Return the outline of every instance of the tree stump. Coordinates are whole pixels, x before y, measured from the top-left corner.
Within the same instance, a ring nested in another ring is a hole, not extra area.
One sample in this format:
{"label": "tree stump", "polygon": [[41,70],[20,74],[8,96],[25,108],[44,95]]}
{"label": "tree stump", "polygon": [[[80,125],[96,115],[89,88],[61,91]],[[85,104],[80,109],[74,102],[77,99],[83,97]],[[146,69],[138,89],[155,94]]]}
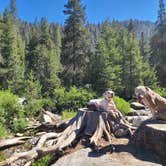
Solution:
{"label": "tree stump", "polygon": [[140,147],[142,149],[146,149],[154,152],[160,156],[162,158],[166,158],[166,121],[150,119],[142,123],[140,127],[136,130],[135,134],[134,134],[132,142],[136,144],[136,146]]}
{"label": "tree stump", "polygon": [[46,154],[57,153],[64,150],[64,148],[65,148],[71,145],[74,141],[79,140],[80,140],[85,137],[89,139],[90,144],[92,144],[96,146],[99,146],[99,142],[101,139],[105,139],[107,141],[111,144],[111,138],[113,134],[120,136],[127,134],[132,134],[132,130],[136,129],[126,121],[120,113],[116,112],[117,113],[106,112],[94,111],[90,111],[86,109],[80,109],[75,117],[70,120],[69,121],[66,125],[67,126],[63,131],[59,132],[57,132],[59,127],[64,125],[57,125],[52,132],[42,134],[42,135],[38,136],[38,140],[35,146],[30,150],[25,152],[15,153],[5,161],[0,163],[0,166],[5,166],[22,161],[20,162],[24,164],[18,164],[21,165],[29,165]]}

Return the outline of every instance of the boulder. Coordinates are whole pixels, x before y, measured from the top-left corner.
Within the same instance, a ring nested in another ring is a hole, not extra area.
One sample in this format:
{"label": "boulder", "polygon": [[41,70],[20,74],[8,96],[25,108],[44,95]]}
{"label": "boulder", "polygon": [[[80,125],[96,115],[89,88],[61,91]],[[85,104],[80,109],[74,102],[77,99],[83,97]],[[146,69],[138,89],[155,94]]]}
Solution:
{"label": "boulder", "polygon": [[126,117],[127,116],[138,116],[139,115],[136,110],[135,110],[131,108],[131,112],[127,113]]}
{"label": "boulder", "polygon": [[137,127],[141,125],[141,123],[142,123],[146,120],[150,118],[149,116],[127,116],[125,117],[127,121],[128,120],[131,124],[132,122],[133,126]]}
{"label": "boulder", "polygon": [[133,102],[130,104],[131,108],[132,108],[136,110],[145,109],[145,106],[137,102]]}
{"label": "boulder", "polygon": [[146,109],[142,109],[135,111],[139,114],[137,115],[144,116],[151,116],[151,111]]}
{"label": "boulder", "polygon": [[[93,151],[89,148],[85,148],[77,151],[71,154],[65,156],[61,158],[55,163],[50,166],[129,166],[133,165],[138,166],[158,166],[161,164],[156,163],[153,161],[149,161],[141,159],[135,157],[128,152],[115,152],[111,154],[110,153],[102,154],[104,153],[91,152]],[[145,155],[147,158],[146,154],[142,154]]]}
{"label": "boulder", "polygon": [[151,119],[142,123],[135,133],[133,138],[136,145],[144,149],[146,149],[154,152],[160,156],[162,158],[166,159],[166,121],[164,121]]}

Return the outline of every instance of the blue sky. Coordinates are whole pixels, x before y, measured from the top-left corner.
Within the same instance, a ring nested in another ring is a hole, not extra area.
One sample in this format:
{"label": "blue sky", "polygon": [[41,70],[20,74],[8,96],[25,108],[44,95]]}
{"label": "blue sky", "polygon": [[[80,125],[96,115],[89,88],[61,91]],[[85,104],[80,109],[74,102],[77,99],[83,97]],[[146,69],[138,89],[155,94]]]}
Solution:
{"label": "blue sky", "polygon": [[[157,17],[158,5],[158,0],[82,0],[82,2],[86,7],[86,16],[89,23],[96,23],[101,22],[108,18],[111,20],[113,19],[120,20],[126,20],[131,18],[134,19],[154,21],[156,21]],[[57,22],[61,24],[63,24],[65,19],[65,17],[62,11],[64,10],[64,6],[67,2],[67,0],[17,0],[17,7],[19,16],[22,20],[32,22],[37,18],[39,19],[43,16],[47,18],[49,22]],[[3,12],[5,7],[8,7],[9,5],[10,0],[0,0],[0,11]],[[166,0],[164,0],[165,4],[166,6]]]}

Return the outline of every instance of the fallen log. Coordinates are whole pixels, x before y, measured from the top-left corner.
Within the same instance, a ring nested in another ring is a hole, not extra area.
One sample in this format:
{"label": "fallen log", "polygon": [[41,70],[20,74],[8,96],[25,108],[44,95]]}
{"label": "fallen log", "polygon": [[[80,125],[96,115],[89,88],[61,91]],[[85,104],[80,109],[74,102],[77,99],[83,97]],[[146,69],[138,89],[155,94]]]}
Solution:
{"label": "fallen log", "polygon": [[3,140],[5,139],[0,140],[0,150],[13,146],[18,145],[25,143],[25,140],[30,138],[32,137],[18,137],[14,138],[8,139]]}
{"label": "fallen log", "polygon": [[[52,132],[43,134],[38,136],[40,138],[39,139],[36,145],[30,150],[25,152],[15,153],[9,158],[5,161],[0,163],[0,166],[8,166],[21,160],[23,164],[18,164],[21,165],[28,165],[28,163],[31,163],[42,157],[47,154],[58,153],[64,150],[64,148],[69,147],[73,142],[86,136],[89,140],[90,144],[92,144],[96,146],[100,146],[99,143],[101,139],[105,139],[107,141],[111,144],[111,139],[113,134],[117,133],[117,132],[120,128],[121,134],[121,135],[126,134],[132,134],[132,131],[136,129],[123,118],[116,113],[95,111],[90,111],[86,109],[80,109],[75,117],[70,120],[69,121],[66,125],[67,126],[63,131],[58,133],[57,134],[55,130]],[[55,129],[57,129],[56,126]]]}

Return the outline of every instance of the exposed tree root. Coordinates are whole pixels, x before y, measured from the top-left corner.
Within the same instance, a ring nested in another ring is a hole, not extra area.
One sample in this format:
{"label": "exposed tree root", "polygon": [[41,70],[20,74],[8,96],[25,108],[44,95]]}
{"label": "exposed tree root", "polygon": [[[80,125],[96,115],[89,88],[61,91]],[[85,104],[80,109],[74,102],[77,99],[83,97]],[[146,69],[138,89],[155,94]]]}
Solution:
{"label": "exposed tree root", "polygon": [[[13,164],[14,163],[17,165],[29,165],[33,162],[45,155],[48,154],[54,153],[58,153],[64,149],[66,147],[70,146],[73,142],[79,138],[80,139],[86,136],[90,139],[90,144],[97,146],[99,145],[99,141],[103,138],[107,140],[110,144],[113,133],[114,135],[119,129],[121,130],[121,134],[120,135],[128,134],[132,134],[132,130],[136,129],[128,123],[119,113],[102,112],[96,111],[97,112],[92,111],[89,111],[85,109],[80,109],[75,117],[71,119],[67,124],[65,121],[66,128],[61,132],[57,132],[59,128],[63,126],[63,124],[55,125],[53,132],[45,133],[40,135],[37,144],[30,150],[25,152],[15,153],[9,158],[5,161],[0,163],[0,166],[8,166]],[[54,118],[51,119],[55,120]]]}

